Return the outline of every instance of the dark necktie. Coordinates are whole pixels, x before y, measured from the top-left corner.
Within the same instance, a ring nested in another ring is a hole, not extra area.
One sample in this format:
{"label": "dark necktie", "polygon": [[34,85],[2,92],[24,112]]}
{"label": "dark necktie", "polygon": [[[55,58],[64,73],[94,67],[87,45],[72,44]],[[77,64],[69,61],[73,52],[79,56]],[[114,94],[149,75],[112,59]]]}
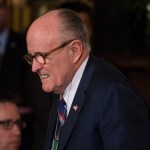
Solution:
{"label": "dark necktie", "polygon": [[51,150],[57,150],[59,141],[59,136],[61,128],[63,125],[66,119],[67,111],[67,107],[66,103],[63,98],[63,96],[59,101],[58,113],[56,125],[54,138],[53,141]]}

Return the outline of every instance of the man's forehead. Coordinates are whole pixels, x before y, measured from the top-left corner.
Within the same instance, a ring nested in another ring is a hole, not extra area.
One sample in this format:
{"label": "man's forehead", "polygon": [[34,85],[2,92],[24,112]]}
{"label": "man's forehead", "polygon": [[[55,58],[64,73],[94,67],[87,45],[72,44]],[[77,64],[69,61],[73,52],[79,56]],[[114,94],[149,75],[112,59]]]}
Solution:
{"label": "man's forehead", "polygon": [[5,117],[15,117],[19,115],[19,111],[16,105],[12,103],[6,102],[2,103],[0,103],[0,119],[5,119]]}

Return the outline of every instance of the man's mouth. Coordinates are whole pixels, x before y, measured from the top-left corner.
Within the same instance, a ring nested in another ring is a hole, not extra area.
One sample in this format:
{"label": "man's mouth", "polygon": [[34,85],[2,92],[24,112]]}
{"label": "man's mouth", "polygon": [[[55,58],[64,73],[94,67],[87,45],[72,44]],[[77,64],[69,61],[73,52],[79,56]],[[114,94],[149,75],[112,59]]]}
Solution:
{"label": "man's mouth", "polygon": [[49,75],[47,74],[39,74],[39,75],[41,79],[45,79],[49,77]]}
{"label": "man's mouth", "polygon": [[19,140],[15,140],[17,141],[12,141],[9,145],[12,147],[20,147],[21,141]]}

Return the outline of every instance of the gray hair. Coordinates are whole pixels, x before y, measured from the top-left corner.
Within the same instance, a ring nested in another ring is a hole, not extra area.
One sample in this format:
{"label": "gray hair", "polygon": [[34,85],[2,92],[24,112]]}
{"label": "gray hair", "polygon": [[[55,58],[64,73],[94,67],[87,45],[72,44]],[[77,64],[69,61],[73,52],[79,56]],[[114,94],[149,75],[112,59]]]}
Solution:
{"label": "gray hair", "polygon": [[77,14],[77,13],[71,10],[67,9],[59,9],[58,14],[58,18],[59,16],[61,20],[60,21],[59,29],[60,37],[63,40],[68,40],[68,38],[71,39],[80,39],[83,43],[83,44],[84,49],[86,49],[90,51],[91,47],[90,45],[88,31],[86,26],[82,20]]}

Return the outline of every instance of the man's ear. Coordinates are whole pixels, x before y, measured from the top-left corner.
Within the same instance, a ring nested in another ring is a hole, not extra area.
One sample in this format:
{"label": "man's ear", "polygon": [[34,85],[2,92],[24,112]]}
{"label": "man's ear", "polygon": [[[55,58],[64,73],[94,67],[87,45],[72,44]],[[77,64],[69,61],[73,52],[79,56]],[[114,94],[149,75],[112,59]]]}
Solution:
{"label": "man's ear", "polygon": [[83,51],[83,45],[81,41],[79,40],[74,40],[71,47],[71,51],[73,58],[73,63],[77,63],[82,55]]}

